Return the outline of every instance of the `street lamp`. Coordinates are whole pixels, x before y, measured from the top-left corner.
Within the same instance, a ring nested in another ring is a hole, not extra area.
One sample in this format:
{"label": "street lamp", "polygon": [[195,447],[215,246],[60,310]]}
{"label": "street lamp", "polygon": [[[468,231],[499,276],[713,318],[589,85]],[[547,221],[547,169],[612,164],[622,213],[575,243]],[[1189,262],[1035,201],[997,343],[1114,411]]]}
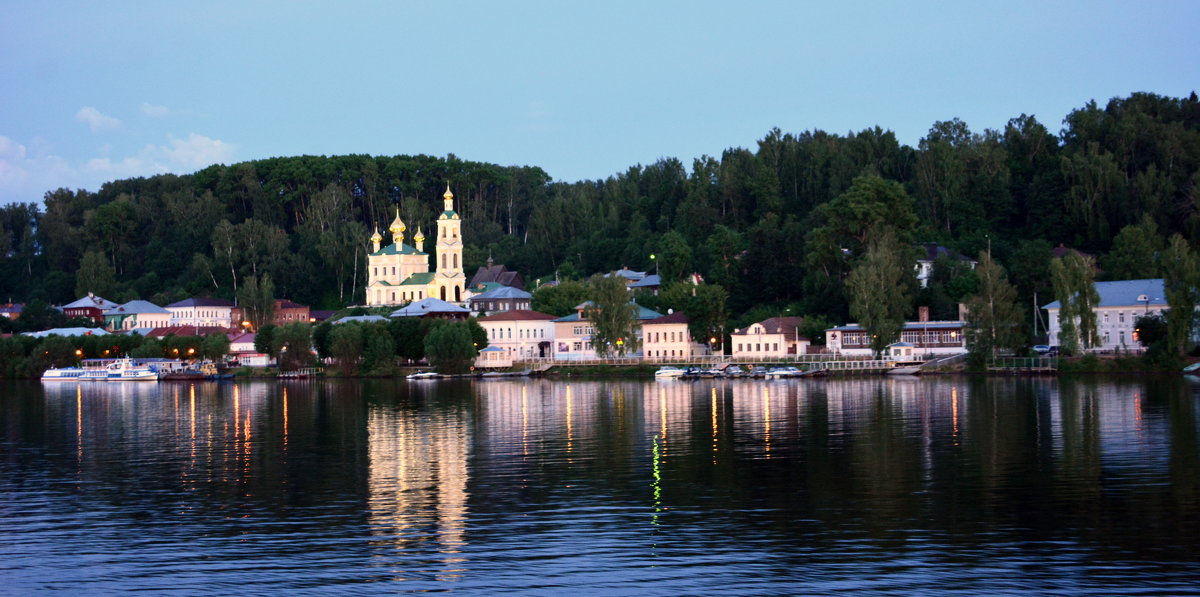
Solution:
{"label": "street lamp", "polygon": [[659,275],[658,264],[658,262],[655,254],[651,254],[649,257],[652,262],[654,263],[655,267],[655,275]]}

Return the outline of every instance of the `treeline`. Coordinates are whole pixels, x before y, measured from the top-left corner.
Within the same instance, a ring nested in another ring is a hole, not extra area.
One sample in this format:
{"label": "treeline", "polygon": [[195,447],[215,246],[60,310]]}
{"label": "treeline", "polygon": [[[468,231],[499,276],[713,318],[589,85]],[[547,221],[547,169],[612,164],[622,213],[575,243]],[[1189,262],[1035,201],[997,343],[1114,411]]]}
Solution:
{"label": "treeline", "polygon": [[[836,255],[852,255],[861,233],[841,225],[848,206],[829,207],[857,181],[888,180],[913,218],[907,240],[937,243],[973,258],[987,246],[1012,277],[1024,306],[1037,293],[1050,297],[1050,251],[1060,244],[1100,256],[1105,276],[1151,276],[1157,272],[1138,253],[1177,232],[1194,245],[1200,240],[1200,100],[1139,93],[1101,105],[1091,102],[1069,114],[1057,133],[1031,116],[1020,115],[998,130],[973,131],[959,119],[937,122],[915,148],[899,143],[893,133],[877,128],[841,135],[815,131],[794,134],[772,129],[753,149],[735,148],[685,164],[670,157],[596,181],[553,182],[541,168],[504,166],[429,156],[354,156],[277,158],[211,167],[187,176],[169,175],[113,181],[94,192],[60,189],[46,193],[44,203],[5,206],[0,230],[2,299],[66,302],[89,289],[115,301],[141,297],[160,304],[191,295],[234,296],[243,279],[270,273],[278,295],[323,308],[362,302],[367,239],[374,227],[385,228],[397,209],[411,230],[432,228],[447,181],[463,219],[468,273],[490,256],[532,279],[555,275],[572,279],[621,267],[657,271],[672,281],[695,271],[728,290],[731,315],[785,310],[845,321],[849,311],[843,284],[847,268]],[[945,261],[916,300],[944,317],[977,285],[970,274]],[[1126,244],[1152,236],[1135,249],[1114,251],[1114,241],[1132,224]]]}

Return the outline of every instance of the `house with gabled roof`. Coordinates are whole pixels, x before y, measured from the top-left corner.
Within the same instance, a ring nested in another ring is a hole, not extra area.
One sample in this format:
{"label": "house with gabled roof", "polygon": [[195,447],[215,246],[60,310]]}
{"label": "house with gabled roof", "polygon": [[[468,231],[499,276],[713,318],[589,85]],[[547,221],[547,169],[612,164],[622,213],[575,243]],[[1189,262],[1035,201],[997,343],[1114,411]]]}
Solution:
{"label": "house with gabled roof", "polygon": [[504,286],[499,286],[482,293],[472,296],[468,301],[469,308],[476,313],[494,313],[518,309],[530,309],[533,294],[520,289]]}
{"label": "house with gabled roof", "polygon": [[523,290],[525,286],[523,279],[518,272],[509,270],[502,264],[496,265],[490,255],[485,266],[479,267],[477,271],[471,279],[468,287],[473,290],[481,284],[494,283],[500,285],[519,289]]}
{"label": "house with gabled roof", "polygon": [[926,288],[929,280],[932,276],[934,265],[938,259],[947,259],[963,263],[973,270],[976,266],[977,262],[957,252],[935,243],[921,243],[917,245],[921,252],[916,264],[916,276],[921,288]]}
{"label": "house with gabled roof", "polygon": [[118,306],[116,303],[95,295],[89,292],[87,296],[81,298],[60,308],[64,315],[71,318],[80,317],[90,319],[98,323],[104,323],[104,312],[110,309]]}
{"label": "house with gabled roof", "polygon": [[556,316],[526,309],[514,309],[480,317],[476,320],[487,333],[489,346],[501,349],[510,361],[534,358],[547,358],[553,356],[553,348]]}
{"label": "house with gabled roof", "polygon": [[806,353],[811,340],[800,334],[799,329],[804,320],[802,317],[788,316],[786,317],[773,317],[733,331],[730,338],[732,358],[755,359],[792,358]]}

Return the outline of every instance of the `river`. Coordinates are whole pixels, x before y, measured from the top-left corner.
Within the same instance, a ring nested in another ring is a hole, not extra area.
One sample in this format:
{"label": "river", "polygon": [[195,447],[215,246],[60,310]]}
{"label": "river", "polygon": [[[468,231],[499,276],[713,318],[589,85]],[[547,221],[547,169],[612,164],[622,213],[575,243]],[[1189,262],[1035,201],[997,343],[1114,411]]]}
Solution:
{"label": "river", "polygon": [[1200,591],[1200,383],[1176,378],[896,378],[866,377],[830,380],[653,382],[532,380],[415,382],[382,380],[215,383],[0,383],[0,595],[48,591],[96,594],[138,590],[156,594],[373,594],[401,592],[651,594],[999,593],[1174,594]]}

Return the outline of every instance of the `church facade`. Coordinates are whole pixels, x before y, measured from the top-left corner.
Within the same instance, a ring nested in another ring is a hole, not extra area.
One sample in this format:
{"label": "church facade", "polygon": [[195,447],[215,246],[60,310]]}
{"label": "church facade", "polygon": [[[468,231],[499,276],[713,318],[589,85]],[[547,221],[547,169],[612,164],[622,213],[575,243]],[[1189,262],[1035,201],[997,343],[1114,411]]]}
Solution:
{"label": "church facade", "polygon": [[406,224],[400,219],[398,208],[396,217],[389,227],[392,244],[382,247],[383,236],[376,230],[370,239],[373,250],[368,257],[366,295],[367,306],[382,306],[401,305],[431,297],[454,303],[463,303],[469,298],[462,261],[461,219],[453,207],[453,194],[447,184],[444,200],[444,211],[438,216],[435,243],[435,271],[430,271],[429,255],[424,252],[425,237],[418,226],[411,245],[405,243]]}

